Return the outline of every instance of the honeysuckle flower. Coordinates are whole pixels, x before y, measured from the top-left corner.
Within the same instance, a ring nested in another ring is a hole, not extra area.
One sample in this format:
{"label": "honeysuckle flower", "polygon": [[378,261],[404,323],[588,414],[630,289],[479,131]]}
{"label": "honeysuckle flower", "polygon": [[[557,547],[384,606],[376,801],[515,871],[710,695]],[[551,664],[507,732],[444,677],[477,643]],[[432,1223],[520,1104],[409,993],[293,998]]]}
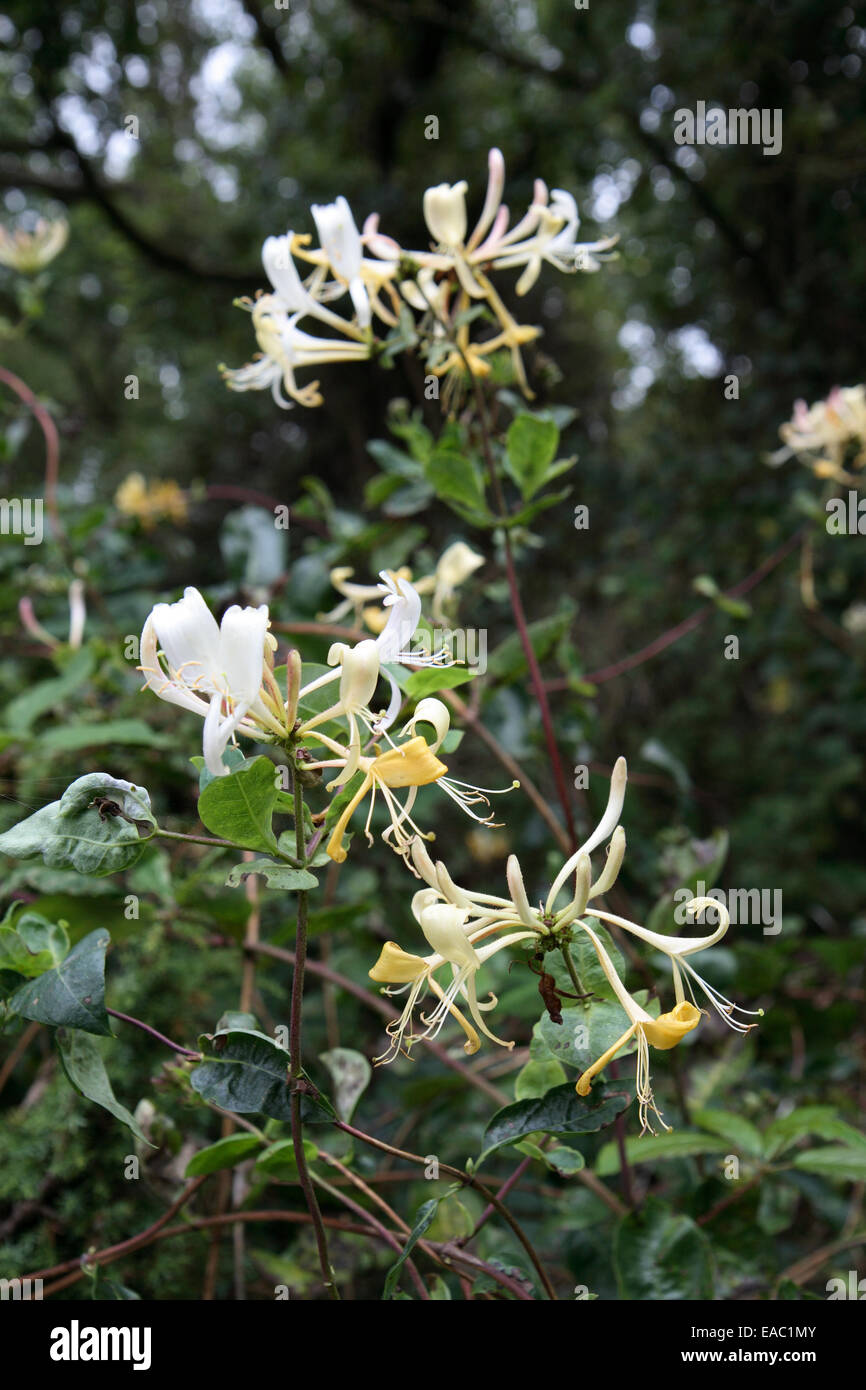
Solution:
{"label": "honeysuckle flower", "polygon": [[[303,722],[296,732],[297,739],[303,739],[313,734],[317,727],[333,719],[345,718],[348,724],[349,738],[346,748],[347,757],[338,779],[329,786],[329,791],[338,785],[348,782],[358,769],[361,753],[361,727],[371,733],[376,719],[369,706],[376,689],[380,673],[380,660],[378,648],[372,639],[364,639],[354,647],[341,643],[333,644],[328,655],[328,664],[339,664],[339,695],[334,704]],[[301,689],[300,699],[334,678],[329,672]]]}
{"label": "honeysuckle flower", "polygon": [[866,464],[866,387],[862,384],[854,387],[832,389],[827,398],[808,407],[803,400],[796,400],[792,419],[781,426],[779,432],[785,447],[768,456],[768,462],[777,465],[794,456],[812,468],[817,476],[832,478],[840,482],[858,484],[858,479],[841,468],[849,448],[857,447],[851,466],[860,469]]}
{"label": "honeysuckle flower", "polygon": [[655,932],[597,907],[592,910],[592,915],[605,922],[613,924],[650,945],[669,958],[671,966],[677,1004],[684,1002],[683,973],[694,1003],[691,981],[696,981],[715,1010],[729,1028],[741,1034],[748,1033],[756,1024],[746,1022],[746,1018],[763,1017],[763,1010],[746,1010],[731,1001],[701,976],[687,957],[710,948],[723,938],[730,926],[730,916],[724,905],[709,897],[694,898],[685,905],[687,914],[693,916],[707,909],[716,911],[720,921],[714,932],[704,937],[674,937]]}
{"label": "honeysuckle flower", "polygon": [[345,335],[359,339],[363,336],[358,328],[328,308],[321,300],[330,293],[325,283],[325,267],[315,268],[307,284],[303,283],[292,254],[295,233],[289,231],[285,236],[268,236],[263,246],[262,257],[264,268],[277,296],[290,314],[315,317]]}
{"label": "honeysuckle flower", "polygon": [[452,185],[445,183],[426,189],[423,198],[423,209],[424,217],[434,243],[447,250],[451,250],[463,245],[466,237],[467,225],[466,195],[468,183],[464,180]]}
{"label": "honeysuckle flower", "polygon": [[[438,778],[438,786],[472,819],[483,825],[493,825],[489,796],[508,793],[520,784],[516,782],[505,788],[492,789],[479,787],[445,776]],[[407,733],[416,736],[418,723],[428,723],[434,728],[435,736],[431,748],[434,753],[438,752],[450,728],[450,712],[443,702],[435,697],[426,697],[419,702],[412,716],[401,732],[404,737]],[[486,815],[479,815],[471,808],[483,804],[489,809]],[[410,812],[416,794],[414,790],[410,793],[405,810]]]}
{"label": "honeysuckle flower", "polygon": [[84,581],[80,578],[76,578],[71,581],[69,588],[69,608],[70,612],[68,642],[71,649],[76,650],[81,647],[84,634],[86,619],[85,586]]}
{"label": "honeysuckle flower", "polygon": [[63,219],[48,220],[39,218],[32,233],[21,229],[11,232],[0,224],[0,263],[5,265],[23,274],[34,274],[48,265],[64,248],[68,239],[68,223]]}
{"label": "honeysuckle flower", "polygon": [[[390,1061],[402,1051],[408,1052],[414,1043],[424,1038],[437,1036],[447,1018],[453,1017],[466,1034],[464,1049],[470,1055],[478,1051],[480,1044],[479,1032],[501,1046],[511,1049],[515,1043],[497,1037],[487,1026],[482,1014],[496,1006],[496,996],[483,1003],[477,997],[476,974],[492,955],[533,935],[529,932],[517,932],[485,944],[478,944],[480,932],[471,937],[465,931],[465,913],[452,907],[433,904],[421,908],[417,914],[422,931],[433,953],[426,957],[412,955],[393,942],[386,943],[369,975],[374,981],[390,986],[383,992],[393,994],[408,990],[407,1002],[400,1017],[387,1026],[391,1046],[376,1062]],[[438,1001],[430,1015],[420,1017],[425,1029],[419,1033],[414,1032],[414,1015],[417,1004],[429,989]],[[445,965],[451,966],[452,980],[444,990],[436,979],[436,972]],[[464,999],[472,1022],[466,1018],[456,1002]]]}
{"label": "honeysuckle flower", "polygon": [[[381,571],[379,592],[382,596],[382,603],[388,614],[386,624],[375,640],[382,664],[393,663],[424,667],[440,667],[454,664],[448,652],[443,649],[432,652],[412,648],[411,643],[419,624],[422,608],[422,600],[416,588],[408,581],[392,571]],[[387,712],[378,727],[380,732],[389,728],[396,718],[402,701],[402,693],[395,679],[389,672],[385,672],[391,686],[392,694]]]}
{"label": "honeysuckle flower", "polygon": [[[332,586],[343,596],[341,602],[328,612],[317,615],[320,621],[339,622],[351,612],[357,622],[364,620],[370,629],[378,634],[384,627],[388,616],[387,611],[378,606],[382,592],[380,583],[366,585],[350,581],[355,570],[348,565],[332,568],[329,575]],[[393,572],[397,579],[411,581],[411,571],[405,566]],[[375,609],[366,607],[374,600],[378,604]]]}
{"label": "honeysuckle flower", "polygon": [[371,321],[371,310],[369,298],[361,276],[362,260],[362,245],[361,238],[345,196],[340,196],[331,204],[313,205],[311,209],[322,248],[335,275],[348,290],[361,328],[367,328]]}
{"label": "honeysuckle flower", "polygon": [[132,472],[125,478],[116,491],[114,501],[119,511],[140,521],[145,529],[150,530],[161,520],[166,519],[182,524],[187,518],[187,496],[174,480],[158,479],[148,480],[139,472]]}
{"label": "honeysuckle flower", "polygon": [[295,381],[295,369],[308,366],[318,367],[326,363],[364,360],[370,357],[369,343],[349,340],[317,338],[302,331],[297,325],[300,314],[288,314],[278,295],[263,295],[250,304],[242,304],[250,309],[254,330],[262,353],[252,362],[238,369],[219,368],[229,389],[240,391],[270,389],[275,402],[283,408],[291,408],[283,393],[283,389],[297,403],[307,407],[321,406],[322,400],[318,380],[301,387]]}
{"label": "honeysuckle flower", "polygon": [[432,615],[435,621],[443,624],[447,622],[444,610],[453,598],[458,587],[478,568],[484,564],[484,556],[472,550],[464,541],[457,541],[447,547],[437,562],[433,583]]}
{"label": "honeysuckle flower", "polygon": [[665,1130],[670,1130],[655,1104],[651,1084],[649,1050],[650,1045],[660,1050],[670,1050],[697,1026],[702,1014],[695,1005],[684,1000],[679,1000],[673,1010],[653,1018],[630,994],[619,977],[602,943],[590,926],[583,922],[583,929],[592,942],[603,970],[630,1022],[629,1026],[619,1039],[582,1073],[576,1085],[577,1092],[582,1096],[588,1095],[594,1078],[634,1036],[637,1043],[636,1091],[642,1133],[653,1128],[648,1118],[651,1110]]}
{"label": "honeysuckle flower", "polygon": [[[342,863],[346,857],[344,838],[349,822],[362,801],[369,793],[370,803],[365,830],[369,844],[373,843],[370,825],[377,792],[381,793],[392,821],[382,837],[401,854],[406,854],[411,838],[403,827],[407,825],[414,834],[422,833],[394,794],[394,790],[409,788],[415,793],[418,787],[434,783],[447,772],[447,766],[440,761],[422,737],[418,736],[373,757],[356,757],[352,749],[347,755],[340,749],[341,761],[324,761],[317,766],[352,766],[364,774],[361,784],[343,809],[327,844],[327,853],[335,862]],[[316,736],[329,748],[339,748],[320,733]],[[343,783],[346,776],[344,771],[336,781]]]}
{"label": "honeysuckle flower", "polygon": [[555,189],[549,205],[538,209],[538,229],[531,238],[514,242],[503,236],[497,246],[488,245],[493,270],[500,270],[524,265],[525,269],[516,286],[516,294],[523,296],[535,283],[545,261],[565,274],[580,270],[593,271],[600,269],[605,253],[615,245],[617,238],[609,238],[590,243],[578,243],[576,238],[580,223],[576,201],[567,190]]}
{"label": "honeysuckle flower", "polygon": [[172,604],[157,603],[145,623],[140,642],[141,666],[146,686],[160,698],[204,717],[203,751],[206,766],[214,777],[229,774],[221,755],[238,731],[263,742],[287,736],[286,715],[266,654],[272,653],[267,606],[252,608],[229,607],[218,626],[199,590],[188,586],[182,599]]}

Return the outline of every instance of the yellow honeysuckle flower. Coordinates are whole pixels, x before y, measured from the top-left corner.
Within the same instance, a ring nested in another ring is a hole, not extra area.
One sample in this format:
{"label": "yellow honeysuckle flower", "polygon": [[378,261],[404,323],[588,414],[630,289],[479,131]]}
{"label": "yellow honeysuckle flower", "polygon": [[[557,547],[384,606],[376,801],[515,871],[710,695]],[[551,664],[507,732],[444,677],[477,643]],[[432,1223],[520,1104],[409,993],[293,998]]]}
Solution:
{"label": "yellow honeysuckle flower", "polygon": [[126,515],[136,517],[146,529],[150,530],[163,518],[182,524],[187,518],[187,500],[185,494],[174,480],[155,479],[148,482],[140,472],[132,472],[125,478],[116,491],[114,501],[119,511]]}
{"label": "yellow honeysuckle flower", "polygon": [[631,995],[620,979],[601,941],[587,923],[581,925],[591,940],[603,970],[630,1021],[630,1025],[620,1038],[579,1077],[576,1088],[581,1097],[588,1095],[593,1078],[607,1066],[633,1036],[637,1042],[636,1090],[642,1133],[652,1129],[648,1116],[652,1110],[664,1129],[669,1130],[655,1104],[651,1084],[649,1053],[650,1045],[662,1050],[669,1050],[678,1044],[687,1034],[695,1029],[702,1015],[695,1005],[681,999],[673,1010],[654,1019]]}
{"label": "yellow honeysuckle flower", "polygon": [[415,788],[433,783],[447,773],[447,766],[439,760],[422,737],[417,736],[400,746],[390,748],[375,757],[358,759],[356,764],[364,773],[363,781],[340,815],[327,845],[327,853],[335,862],[342,863],[347,856],[343,840],[349,821],[364,798],[372,792],[365,830],[369,843],[374,842],[369,827],[377,791],[381,792],[391,816],[391,825],[384,838],[393,832],[396,850],[404,854],[411,839],[402,828],[405,822],[417,835],[421,833],[412,821],[407,808],[401,806],[392,793],[394,789]]}
{"label": "yellow honeysuckle flower", "polygon": [[[449,1016],[455,1019],[466,1035],[464,1050],[469,1054],[475,1053],[481,1045],[480,1032],[499,1045],[511,1049],[515,1043],[496,1037],[489,1029],[482,1015],[497,1005],[495,995],[483,1004],[477,999],[476,978],[478,970],[494,953],[535,935],[531,932],[516,932],[485,945],[475,946],[484,933],[476,933],[471,939],[465,932],[465,913],[448,906],[433,904],[420,907],[416,914],[427,942],[433,949],[432,954],[423,957],[407,953],[396,942],[387,942],[369,974],[374,981],[390,986],[384,992],[390,994],[401,993],[408,987],[408,998],[402,1014],[386,1026],[391,1046],[376,1062],[390,1061],[403,1050],[408,1053],[414,1043],[424,1038],[436,1036]],[[426,1028],[420,1033],[413,1032],[415,1006],[428,990],[435,994],[438,1002],[429,1016],[420,1016]],[[451,966],[452,978],[446,990],[435,980],[436,972],[445,965]],[[458,998],[465,1000],[472,1022],[466,1018],[456,1002]]]}

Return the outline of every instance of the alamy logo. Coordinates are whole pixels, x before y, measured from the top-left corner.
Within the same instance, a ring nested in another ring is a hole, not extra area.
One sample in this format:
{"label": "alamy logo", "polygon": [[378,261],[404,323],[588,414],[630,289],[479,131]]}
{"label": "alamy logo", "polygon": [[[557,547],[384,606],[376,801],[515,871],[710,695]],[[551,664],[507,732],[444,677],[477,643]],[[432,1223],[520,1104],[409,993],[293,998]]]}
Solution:
{"label": "alamy logo", "polygon": [[712,107],[707,111],[706,101],[698,101],[695,110],[681,108],[675,111],[673,138],[678,145],[740,145],[745,144],[760,145],[764,155],[778,155],[782,148],[782,110],[778,108],[740,108],[725,110],[719,107]]}
{"label": "alamy logo", "polygon": [[43,499],[17,498],[10,499],[0,498],[0,534],[23,536],[25,545],[37,545],[43,542]]}
{"label": "alamy logo", "polygon": [[708,898],[724,907],[729,913],[731,925],[763,925],[763,935],[778,935],[782,926],[782,892],[778,889],[712,889],[708,891],[704,882],[699,880],[694,893],[688,888],[677,889],[674,895],[675,906],[674,919],[679,927],[696,921],[716,926],[719,914],[711,907],[705,908],[696,918],[687,912],[687,904],[694,898]]}
{"label": "alamy logo", "polygon": [[18,1278],[9,1279],[1,1278],[0,1283],[0,1300],[25,1301],[41,1301],[43,1296],[43,1283],[42,1279]]}
{"label": "alamy logo", "polygon": [[134,1370],[148,1370],[151,1365],[151,1328],[139,1327],[130,1328],[81,1326],[74,1318],[69,1327],[55,1327],[51,1333],[50,1358],[55,1361],[132,1361]]}
{"label": "alamy logo", "polygon": [[847,1300],[866,1301],[866,1279],[858,1279],[858,1271],[849,1270],[847,1281],[842,1277],[838,1276],[828,1280],[825,1286],[828,1294],[828,1301],[839,1300]]}

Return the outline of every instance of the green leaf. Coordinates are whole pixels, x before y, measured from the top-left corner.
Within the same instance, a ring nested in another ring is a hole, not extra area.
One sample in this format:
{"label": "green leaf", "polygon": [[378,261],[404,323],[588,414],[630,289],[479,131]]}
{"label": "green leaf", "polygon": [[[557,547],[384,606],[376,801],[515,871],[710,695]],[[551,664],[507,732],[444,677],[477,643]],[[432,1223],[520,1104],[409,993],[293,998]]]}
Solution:
{"label": "green leaf", "polygon": [[809,1150],[796,1154],[793,1159],[793,1166],[803,1171],[814,1173],[827,1178],[858,1182],[866,1181],[866,1148],[856,1148],[839,1145]]}
{"label": "green leaf", "polygon": [[470,681],[478,674],[476,670],[466,667],[453,666],[414,671],[404,685],[404,691],[408,699],[416,702],[441,690],[453,689]]}
{"label": "green leaf", "polygon": [[76,945],[59,965],[19,988],[9,1001],[10,1009],[29,1019],[56,1027],[63,1026],[102,1036],[112,1036],[109,1020],[104,1003],[105,952],[110,940],[108,933],[101,928],[91,932]]}
{"label": "green leaf", "polygon": [[422,1204],[418,1210],[414,1224],[401,1253],[387,1273],[383,1289],[382,1300],[393,1299],[403,1265],[411,1253],[418,1240],[422,1238],[432,1223],[442,1197],[433,1197]]}
{"label": "green leaf", "polygon": [[530,1099],[539,1099],[555,1086],[561,1085],[567,1081],[566,1071],[557,1060],[536,1060],[530,1059],[520,1071],[515,1081],[515,1100],[520,1101]]}
{"label": "green leaf", "polygon": [[233,1167],[249,1154],[260,1147],[261,1141],[256,1135],[246,1134],[236,1134],[221,1139],[196,1153],[190,1160],[185,1171],[185,1177],[194,1177]]}
{"label": "green leaf", "polygon": [[717,1109],[699,1109],[692,1114],[693,1123],[700,1128],[719,1135],[734,1150],[752,1157],[760,1157],[763,1152],[763,1141],[760,1133],[750,1121],[734,1113]]}
{"label": "green leaf", "polygon": [[85,648],[74,654],[60,675],[30,686],[7,705],[5,713],[5,725],[12,733],[23,733],[29,730],[38,718],[48,711],[65,708],[70,697],[90,676],[94,670],[95,660],[93,654]]}
{"label": "green leaf", "polygon": [[169,741],[166,736],[155,733],[151,726],[136,717],[85,724],[68,724],[49,729],[38,735],[39,748],[43,753],[70,752],[89,747],[102,747],[123,744],[131,744],[158,747],[168,746]]}
{"label": "green leaf", "polygon": [[424,468],[426,478],[441,500],[472,510],[486,511],[483,480],[480,468],[476,461],[467,455],[446,448],[438,447],[426,462]]}
{"label": "green leaf", "polygon": [[543,1097],[518,1101],[501,1109],[491,1119],[484,1133],[484,1150],[478,1161],[478,1165],[495,1150],[535,1133],[564,1134],[594,1133],[611,1123],[631,1103],[633,1092],[624,1083],[614,1087],[595,1086],[588,1098],[578,1096],[573,1083],[566,1083],[547,1092]]}
{"label": "green leaf", "polygon": [[553,420],[544,420],[528,414],[521,414],[516,417],[507,431],[505,467],[520,489],[524,500],[528,500],[546,481],[559,444],[559,430]]}
{"label": "green leaf", "polygon": [[578,1151],[563,1145],[556,1145],[547,1148],[541,1152],[541,1157],[551,1168],[562,1176],[571,1176],[585,1168],[585,1161],[583,1155]]}
{"label": "green leaf", "polygon": [[614,1241],[614,1261],[621,1298],[651,1302],[712,1299],[714,1291],[713,1266],[710,1245],[705,1235],[688,1216],[675,1213],[658,1199],[648,1198],[640,1212],[627,1215],[617,1228]]}
{"label": "green leaf", "polygon": [[[278,1141],[267,1148],[256,1161],[256,1172],[271,1178],[294,1180],[297,1175],[297,1165],[295,1159],[293,1139],[289,1138]],[[318,1156],[317,1146],[310,1140],[303,1138],[304,1153],[308,1163],[314,1162]]]}
{"label": "green leaf", "polygon": [[776,1235],[790,1228],[795,1218],[801,1195],[798,1189],[792,1184],[775,1177],[763,1179],[760,1188],[756,1221],[759,1228],[768,1235]]}
{"label": "green leaf", "polygon": [[274,764],[263,754],[234,773],[213,779],[204,789],[199,797],[198,810],[202,822],[211,833],[248,849],[274,851],[277,843],[271,824],[278,791]]}
{"label": "green leaf", "polygon": [[26,912],[14,916],[15,925],[0,925],[0,970],[8,970],[28,978],[35,978],[58,965],[69,951],[69,939],[64,925],[52,924],[37,914]]}
{"label": "green leaf", "polygon": [[[626,1158],[630,1165],[688,1158],[697,1155],[725,1153],[729,1146],[722,1139],[682,1132],[676,1132],[671,1134],[637,1136],[626,1139]],[[618,1145],[606,1144],[600,1151],[595,1164],[595,1172],[602,1177],[612,1176],[620,1172],[621,1165]]]}
{"label": "green leaf", "polygon": [[[535,1025],[530,1050],[531,1058],[541,1061],[555,1059],[566,1066],[584,1071],[619,1039],[628,1027],[629,1021],[619,1002],[603,999],[594,999],[587,1004],[562,1008],[562,1024],[555,1024],[546,1012]],[[633,1038],[624,1044],[617,1057],[626,1057],[637,1048],[637,1042]],[[646,1002],[646,991],[640,991],[635,997],[642,1004]],[[653,1005],[657,1010],[658,1004],[655,1000]]]}
{"label": "green leaf", "polygon": [[266,886],[270,888],[294,891],[308,890],[316,887],[318,881],[315,876],[305,869],[294,868],[289,865],[277,864],[265,859],[257,859],[250,862],[243,862],[232,867],[226,880],[226,886],[236,887],[252,874],[262,875],[266,881]]}
{"label": "green leaf", "polygon": [[771,1123],[764,1135],[764,1150],[767,1157],[772,1159],[803,1137],[809,1135],[829,1140],[839,1140],[849,1147],[866,1147],[866,1136],[841,1119],[833,1106],[803,1106],[796,1109],[786,1116]]}
{"label": "green leaf", "polygon": [[[0,835],[0,852],[14,858],[30,858],[40,853],[45,864],[54,868],[72,867],[79,873],[101,876],[127,868],[139,858],[144,847],[140,826],[155,827],[148,794],[144,789],[102,773],[93,773],[78,779],[69,786],[59,801],[51,803]],[[101,807],[92,803],[98,798],[104,803]]]}
{"label": "green leaf", "polygon": [[[528,629],[532,647],[538,660],[543,661],[552,651],[571,626],[577,607],[573,600],[564,597],[557,612],[550,616],[530,624]],[[528,668],[520,636],[516,631],[495,648],[488,658],[487,674],[497,680],[513,680],[525,674]]]}
{"label": "green leaf", "polygon": [[75,1090],[107,1111],[129,1128],[137,1139],[149,1147],[153,1147],[130,1112],[116,1099],[104,1065],[100,1046],[94,1039],[75,1029],[64,1029],[57,1032],[57,1043],[65,1075]]}
{"label": "green leaf", "polygon": [[[252,1031],[231,1030],[200,1039],[205,1061],[192,1071],[190,1078],[193,1089],[206,1100],[234,1113],[261,1113],[283,1122],[291,1122],[289,1075],[289,1054],[266,1035]],[[318,1100],[308,1094],[303,1096],[302,1115],[307,1123],[329,1121],[334,1118],[333,1109],[323,1097]]]}
{"label": "green leaf", "polygon": [[334,1087],[334,1104],[339,1118],[347,1123],[351,1121],[352,1115],[361,1096],[367,1088],[372,1077],[372,1069],[368,1060],[362,1053],[352,1049],[338,1047],[322,1053],[319,1059],[326,1067],[332,1079]]}

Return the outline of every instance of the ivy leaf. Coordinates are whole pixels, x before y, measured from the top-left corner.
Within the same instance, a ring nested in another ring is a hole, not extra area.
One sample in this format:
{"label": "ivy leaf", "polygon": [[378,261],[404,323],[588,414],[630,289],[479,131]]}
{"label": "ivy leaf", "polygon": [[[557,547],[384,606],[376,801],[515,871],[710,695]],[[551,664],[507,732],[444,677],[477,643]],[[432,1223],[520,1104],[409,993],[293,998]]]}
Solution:
{"label": "ivy leaf", "polygon": [[543,1097],[518,1101],[499,1110],[488,1123],[484,1137],[485,1147],[475,1166],[480,1165],[489,1155],[502,1146],[515,1143],[532,1133],[569,1134],[594,1133],[612,1123],[629,1105],[633,1097],[632,1090],[624,1083],[613,1086],[596,1086],[587,1098],[579,1097],[572,1082],[546,1091]]}
{"label": "ivy leaf", "polygon": [[[192,1088],[205,1099],[233,1113],[261,1113],[283,1122],[291,1121],[288,1053],[265,1034],[252,1031],[231,1029],[199,1040],[206,1060],[191,1072]],[[307,1094],[302,1097],[302,1117],[307,1123],[333,1121],[335,1111],[324,1098]]]}
{"label": "ivy leaf", "polygon": [[199,796],[198,811],[202,822],[211,833],[248,849],[273,851],[278,847],[271,823],[278,792],[275,766],[262,754],[237,771],[210,781]]}
{"label": "ivy leaf", "polygon": [[100,1046],[94,1039],[75,1029],[58,1029],[56,1040],[65,1075],[75,1090],[113,1115],[132,1131],[136,1138],[149,1147],[154,1147],[147,1138],[130,1112],[116,1099],[103,1062]]}
{"label": "ivy leaf", "polygon": [[614,1240],[614,1262],[621,1295],[624,1299],[654,1301],[710,1300],[714,1293],[713,1262],[709,1243],[703,1232],[689,1217],[672,1211],[666,1204],[655,1198],[649,1198],[638,1213],[632,1213],[625,1217],[617,1229]]}
{"label": "ivy leaf", "polygon": [[62,1026],[102,1036],[112,1036],[108,1015],[105,1010],[104,995],[105,952],[110,940],[109,934],[100,928],[91,932],[76,945],[59,965],[19,988],[9,1001],[10,1009],[26,1018],[56,1027]]}
{"label": "ivy leaf", "polygon": [[250,862],[243,862],[232,867],[226,880],[226,886],[237,887],[250,875],[257,874],[265,878],[267,887],[291,891],[300,891],[315,888],[318,882],[315,876],[306,869],[279,864],[265,859],[257,859]]}

